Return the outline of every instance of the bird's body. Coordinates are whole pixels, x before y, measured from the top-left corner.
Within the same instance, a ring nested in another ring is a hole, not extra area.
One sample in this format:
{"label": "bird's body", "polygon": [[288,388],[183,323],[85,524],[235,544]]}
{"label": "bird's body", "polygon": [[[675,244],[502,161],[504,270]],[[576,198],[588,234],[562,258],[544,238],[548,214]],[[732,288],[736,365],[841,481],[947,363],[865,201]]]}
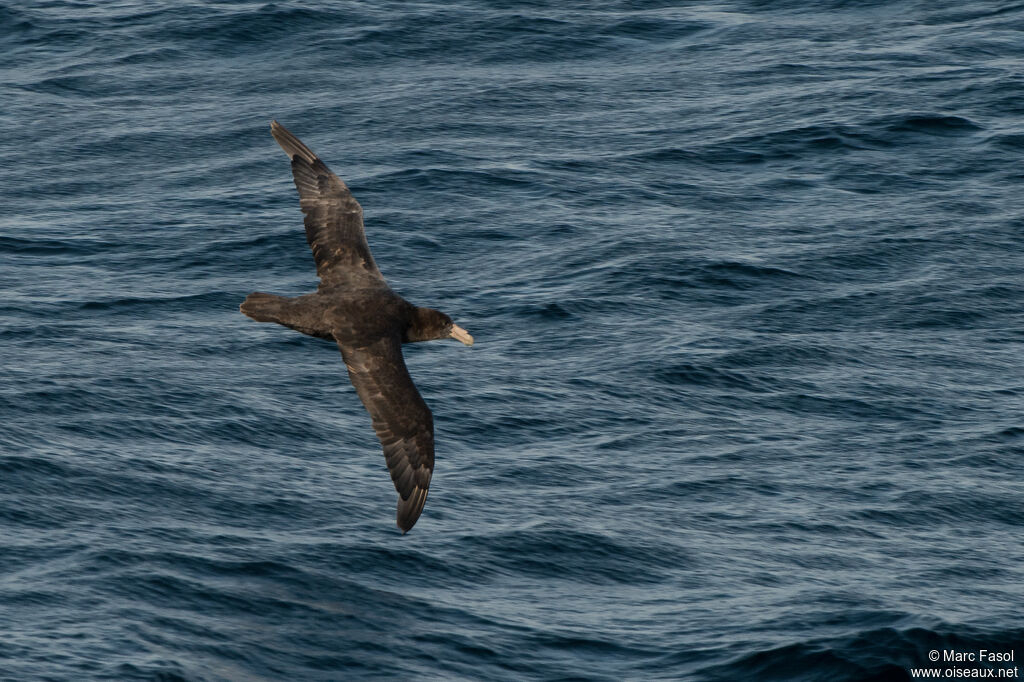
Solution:
{"label": "bird's body", "polygon": [[343,287],[335,287],[330,289],[292,298],[260,293],[251,294],[242,305],[242,312],[256,320],[275,322],[309,335],[353,345],[362,345],[392,331],[404,332],[414,307],[388,287],[351,289]]}
{"label": "bird's body", "polygon": [[397,522],[404,533],[412,527],[422,512],[434,464],[433,420],[431,414],[408,374],[401,351],[402,343],[452,338],[472,346],[473,338],[442,312],[412,305],[388,287],[373,259],[363,231],[362,210],[345,185],[313,152],[276,121],[271,124],[272,134],[292,160],[292,169],[305,219],[306,232],[321,282],[317,292],[292,298],[258,292],[249,295],[239,309],[256,321],[275,322],[305,334],[337,342],[354,387],[373,420],[373,426],[382,445],[388,467],[399,496]]}

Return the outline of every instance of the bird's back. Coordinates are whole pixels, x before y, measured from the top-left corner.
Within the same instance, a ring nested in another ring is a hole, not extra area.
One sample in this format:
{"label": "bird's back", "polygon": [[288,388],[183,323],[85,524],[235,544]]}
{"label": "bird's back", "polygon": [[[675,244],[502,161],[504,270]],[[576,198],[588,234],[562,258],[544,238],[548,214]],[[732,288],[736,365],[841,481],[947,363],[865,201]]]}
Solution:
{"label": "bird's back", "polygon": [[384,336],[396,335],[400,338],[407,327],[415,308],[387,286],[363,288],[354,288],[340,286],[319,291],[315,296],[327,303],[327,321],[339,343],[351,346],[365,346]]}

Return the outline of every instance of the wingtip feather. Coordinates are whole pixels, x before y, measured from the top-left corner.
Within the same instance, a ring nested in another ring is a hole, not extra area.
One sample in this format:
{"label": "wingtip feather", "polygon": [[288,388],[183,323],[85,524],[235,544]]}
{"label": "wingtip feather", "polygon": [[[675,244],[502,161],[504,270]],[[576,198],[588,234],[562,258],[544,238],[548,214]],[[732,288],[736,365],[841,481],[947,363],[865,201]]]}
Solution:
{"label": "wingtip feather", "polygon": [[415,487],[408,499],[399,498],[397,506],[396,524],[402,531],[403,535],[407,532],[415,525],[423,510],[428,491],[428,489]]}
{"label": "wingtip feather", "polygon": [[275,120],[271,120],[271,133],[281,147],[293,160],[297,156],[311,164],[318,160],[318,156],[300,140],[286,128]]}

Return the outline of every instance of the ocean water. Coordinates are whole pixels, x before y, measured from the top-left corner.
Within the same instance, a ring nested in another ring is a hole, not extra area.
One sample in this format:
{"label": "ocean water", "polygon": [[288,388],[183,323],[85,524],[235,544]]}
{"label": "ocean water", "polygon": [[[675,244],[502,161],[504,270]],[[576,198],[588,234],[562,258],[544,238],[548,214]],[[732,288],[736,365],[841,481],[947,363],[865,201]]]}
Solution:
{"label": "ocean water", "polygon": [[[642,2],[226,2],[3,0],[0,11],[0,680],[902,680],[929,664],[929,652],[1013,651],[1024,659],[1024,282],[1024,4],[1011,2]],[[272,117],[287,125],[348,182],[365,210],[367,237],[385,277],[410,301],[443,309],[477,338],[473,349],[445,341],[405,348],[410,371],[435,416],[438,461],[424,516],[406,537],[394,527],[395,496],[376,440],[334,345],[243,317],[236,307],[250,291],[303,294],[317,285],[287,160],[268,133]]]}

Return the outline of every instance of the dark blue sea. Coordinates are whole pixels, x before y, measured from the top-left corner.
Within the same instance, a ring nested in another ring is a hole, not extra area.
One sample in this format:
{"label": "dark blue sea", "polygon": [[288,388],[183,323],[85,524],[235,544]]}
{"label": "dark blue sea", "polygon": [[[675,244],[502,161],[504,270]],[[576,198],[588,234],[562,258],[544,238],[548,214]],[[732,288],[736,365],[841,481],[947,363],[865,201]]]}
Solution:
{"label": "dark blue sea", "polygon": [[[1024,3],[1002,0],[709,2],[312,2],[0,0],[0,680],[909,680],[933,664],[946,676],[1016,669],[1024,650]],[[425,514],[407,536],[395,528],[395,493],[371,425],[334,344],[245,318],[237,306],[253,290],[296,296],[317,287],[288,161],[268,131],[271,118],[293,130],[349,185],[364,209],[367,236],[383,275],[408,300],[445,311],[477,338],[473,349],[451,341],[405,347],[410,371],[435,417],[437,462]],[[1011,652],[1014,662],[930,663],[930,654]]]}

